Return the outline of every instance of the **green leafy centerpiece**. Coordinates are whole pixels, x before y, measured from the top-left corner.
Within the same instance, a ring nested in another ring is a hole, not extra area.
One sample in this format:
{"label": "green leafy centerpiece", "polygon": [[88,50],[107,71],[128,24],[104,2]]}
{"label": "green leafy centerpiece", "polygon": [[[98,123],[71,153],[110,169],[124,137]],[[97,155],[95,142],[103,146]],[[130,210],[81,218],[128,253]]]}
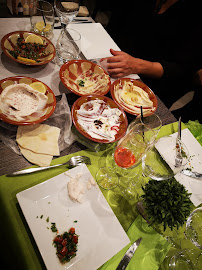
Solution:
{"label": "green leafy centerpiece", "polygon": [[174,226],[178,228],[183,225],[190,213],[191,212],[192,204],[190,200],[190,195],[183,185],[181,184],[173,178],[172,179],[159,181],[154,180],[150,180],[143,188],[144,194],[142,195],[144,210],[147,217],[148,222],[152,225],[156,225],[163,224],[164,232],[167,226],[173,231]]}

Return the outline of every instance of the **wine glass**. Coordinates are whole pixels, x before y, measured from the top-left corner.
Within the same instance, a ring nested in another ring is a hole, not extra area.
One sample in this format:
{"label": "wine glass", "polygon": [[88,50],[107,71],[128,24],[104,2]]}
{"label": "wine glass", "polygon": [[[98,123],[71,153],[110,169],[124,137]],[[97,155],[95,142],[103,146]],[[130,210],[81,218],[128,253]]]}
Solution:
{"label": "wine glass", "polygon": [[63,28],[64,30],[67,25],[68,24],[72,22],[72,21],[77,15],[78,14],[80,5],[79,0],[54,0],[54,5],[55,11],[61,23],[62,30]]}
{"label": "wine glass", "polygon": [[158,180],[164,180],[169,179],[173,177],[183,169],[188,162],[189,160],[189,153],[184,143],[180,140],[180,143],[182,151],[182,161],[180,165],[181,166],[176,166],[176,154],[177,150],[176,145],[176,138],[172,136],[165,136],[156,141],[149,150],[144,156],[142,160],[142,172],[144,177],[150,177],[151,179]]}
{"label": "wine glass", "polygon": [[165,267],[166,269],[173,270],[182,270],[180,269],[186,270],[190,270],[195,269],[195,265],[192,259],[193,250],[185,249],[181,249],[176,252],[171,256],[167,258],[167,267]]}
{"label": "wine glass", "polygon": [[143,123],[147,126],[154,131],[155,135],[156,136],[157,136],[162,126],[162,122],[159,116],[154,113],[151,115],[143,117],[139,116],[133,121],[129,124],[127,131],[129,132],[136,124]]}
{"label": "wine glass", "polygon": [[[135,182],[137,181],[138,175],[137,173],[133,171],[140,163],[149,146],[154,142],[155,136],[154,132],[145,125],[141,123],[134,126],[117,144],[113,150],[109,152],[106,158],[106,168],[111,168],[116,174],[116,178],[122,179],[122,181],[118,183],[121,184],[121,189],[126,195],[126,190],[128,185],[124,186],[124,189],[122,184],[124,179],[129,179],[129,173],[131,176],[131,180],[134,181],[133,184],[130,182],[135,188]],[[105,175],[104,181],[100,174],[100,169],[96,175],[96,179],[98,183],[101,187],[105,189],[108,185],[108,183],[110,187],[111,179],[111,172]],[[117,182],[114,186],[114,189],[117,185]],[[130,184],[130,189],[132,187]]]}
{"label": "wine glass", "polygon": [[187,238],[188,239],[197,247],[201,249],[202,249],[202,207],[198,207],[200,208],[197,208],[192,212],[188,218],[186,223],[186,227],[185,234]]}

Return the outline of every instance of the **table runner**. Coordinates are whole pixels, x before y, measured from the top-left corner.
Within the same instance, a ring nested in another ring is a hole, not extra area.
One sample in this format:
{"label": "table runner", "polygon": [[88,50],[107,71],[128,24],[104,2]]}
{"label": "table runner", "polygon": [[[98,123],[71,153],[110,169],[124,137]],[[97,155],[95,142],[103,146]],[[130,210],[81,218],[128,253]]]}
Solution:
{"label": "table runner", "polygon": [[[1,221],[1,233],[8,242],[4,241],[5,245],[5,250],[9,250],[11,252],[4,254],[9,257],[12,254],[14,265],[19,265],[23,269],[45,269],[45,266],[41,257],[38,249],[21,210],[16,198],[17,193],[30,187],[38,184],[59,174],[64,172],[66,170],[65,166],[38,173],[15,177],[0,176],[0,203],[1,211],[0,215]],[[138,215],[138,212],[135,206],[137,202],[138,197],[132,201],[128,201],[117,192],[102,190],[103,193],[109,203],[124,229],[126,231],[128,230],[135,219]],[[97,153],[88,150],[82,151],[53,160],[52,164],[55,164],[64,162],[74,155],[85,155],[90,157],[92,164],[88,167],[93,177],[95,177],[96,171],[105,160],[105,149]],[[177,123],[173,123],[162,127],[158,137],[171,134],[177,131]],[[8,263],[12,261],[8,258]],[[10,243],[15,243],[14,245],[10,245]],[[159,265],[162,261],[158,261]],[[107,269],[114,269],[109,267]]]}

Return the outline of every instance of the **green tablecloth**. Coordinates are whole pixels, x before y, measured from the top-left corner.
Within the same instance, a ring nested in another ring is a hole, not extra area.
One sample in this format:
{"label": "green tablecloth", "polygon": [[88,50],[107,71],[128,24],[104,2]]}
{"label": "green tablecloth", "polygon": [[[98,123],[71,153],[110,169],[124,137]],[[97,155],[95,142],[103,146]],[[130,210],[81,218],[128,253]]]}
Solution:
{"label": "green tablecloth", "polygon": [[[0,176],[0,211],[2,247],[4,252],[1,252],[8,267],[5,269],[22,269],[36,270],[45,269],[45,266],[42,259],[33,237],[30,231],[16,198],[16,194],[21,191],[38,184],[59,174],[65,171],[65,167],[61,167],[50,170],[24,176],[12,177]],[[124,229],[127,233],[132,242],[137,239],[140,234],[143,233],[144,239],[133,259],[134,263],[131,260],[131,266],[127,269],[148,269],[157,269],[163,260],[169,248],[169,246],[165,239],[152,229],[145,224],[144,225],[145,231],[141,231],[141,225],[145,221],[137,214],[139,214],[135,206],[137,202],[138,197],[131,201],[129,201],[122,197],[118,190],[110,191],[102,190],[102,191],[120,222]],[[77,154],[89,156],[91,158],[92,164],[88,167],[92,175],[94,176],[98,168],[105,163],[105,150],[96,153],[89,150],[85,150],[68,156],[61,157],[57,159],[53,160],[52,164],[64,162],[72,156]],[[127,246],[101,268],[103,270],[111,270],[115,269],[122,256],[127,249]],[[171,134],[177,131],[177,122],[163,127],[162,127],[158,137]],[[147,260],[144,259],[144,264],[142,264],[142,259],[147,257]]]}

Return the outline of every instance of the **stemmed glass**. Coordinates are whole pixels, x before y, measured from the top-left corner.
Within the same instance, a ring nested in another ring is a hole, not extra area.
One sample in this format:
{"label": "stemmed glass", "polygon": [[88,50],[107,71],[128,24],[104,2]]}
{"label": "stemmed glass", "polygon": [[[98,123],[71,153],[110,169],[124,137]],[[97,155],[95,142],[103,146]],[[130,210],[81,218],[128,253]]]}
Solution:
{"label": "stemmed glass", "polygon": [[[131,187],[135,188],[135,182],[139,182],[137,173],[132,170],[135,168],[141,163],[142,158],[147,151],[147,150],[155,140],[155,136],[154,132],[142,123],[136,125],[118,142],[116,146],[113,150],[109,152],[106,158],[106,166],[99,169],[96,175],[96,179],[98,183],[102,188],[106,189],[110,189],[115,188],[118,184],[125,195],[127,194],[127,189],[130,189],[130,195],[131,193]],[[122,185],[126,178],[129,182],[125,185]],[[132,180],[134,185],[132,187]],[[103,171],[105,172],[103,175]]]}
{"label": "stemmed glass", "polygon": [[79,6],[80,6],[79,2],[81,1],[77,0],[54,0],[54,7],[57,15],[61,23],[61,25],[62,29],[66,29],[65,28],[68,24],[72,22],[72,21],[77,15],[79,11]]}
{"label": "stemmed glass", "polygon": [[162,126],[162,122],[159,116],[154,113],[152,115],[146,116],[142,116],[144,117],[139,116],[133,121],[129,124],[127,131],[130,131],[136,124],[143,123],[147,126],[154,131],[155,135],[157,136]]}
{"label": "stemmed glass", "polygon": [[188,239],[197,247],[201,249],[202,249],[202,207],[198,207],[200,208],[196,208],[190,215],[187,220],[186,224],[186,228],[185,232],[187,239]]}
{"label": "stemmed glass", "polygon": [[169,179],[173,177],[183,169],[189,161],[189,153],[186,147],[182,141],[180,139],[180,143],[182,151],[182,160],[180,165],[178,167],[176,164],[176,155],[177,149],[176,142],[176,138],[172,136],[165,136],[156,141],[149,150],[144,156],[142,160],[142,166],[143,176],[148,177],[155,180],[165,180]]}

